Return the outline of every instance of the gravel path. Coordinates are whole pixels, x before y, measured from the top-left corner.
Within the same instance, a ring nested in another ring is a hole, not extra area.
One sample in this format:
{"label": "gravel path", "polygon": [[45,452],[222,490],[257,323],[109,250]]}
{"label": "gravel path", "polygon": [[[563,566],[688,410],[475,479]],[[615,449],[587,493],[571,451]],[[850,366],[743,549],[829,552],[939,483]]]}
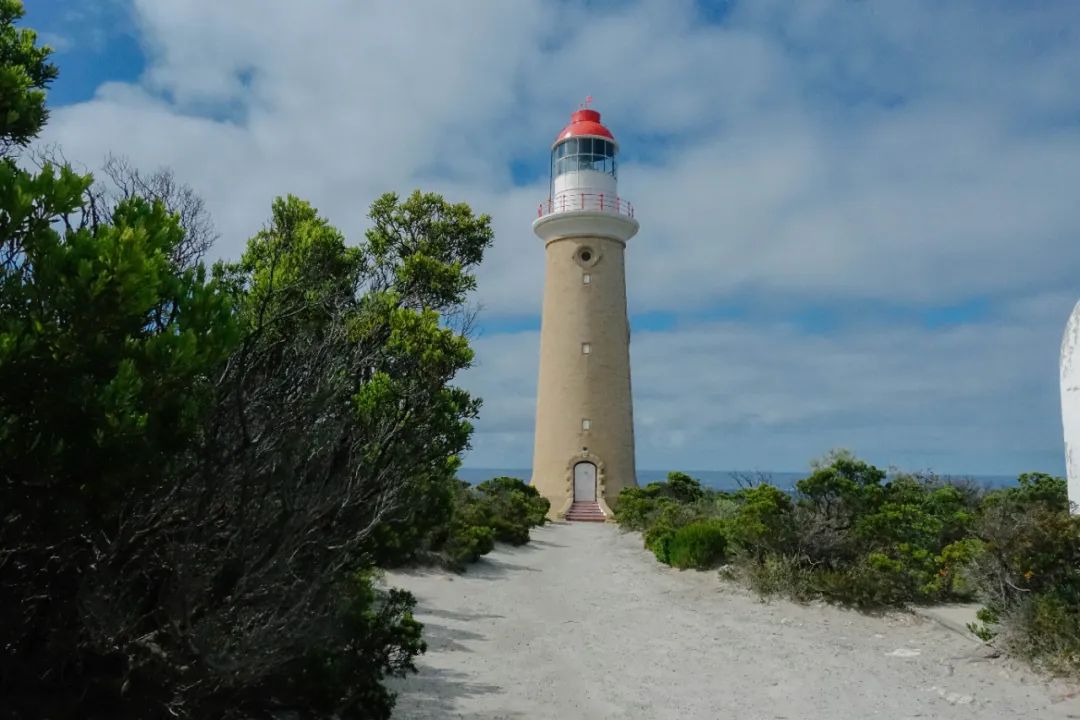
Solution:
{"label": "gravel path", "polygon": [[625,534],[609,524],[556,524],[534,531],[532,544],[519,548],[500,547],[462,576],[433,571],[388,573],[387,582],[414,592],[429,648],[418,664],[419,674],[393,684],[400,694],[396,718],[596,718],[777,720],[900,718],[1080,719],[1080,699],[1065,684],[1043,682],[1013,662],[990,658],[980,645],[932,623],[901,613],[873,617],[824,605],[803,606],[784,601],[761,602],[748,592],[718,579],[715,573],[672,570],[654,561],[636,534]]}

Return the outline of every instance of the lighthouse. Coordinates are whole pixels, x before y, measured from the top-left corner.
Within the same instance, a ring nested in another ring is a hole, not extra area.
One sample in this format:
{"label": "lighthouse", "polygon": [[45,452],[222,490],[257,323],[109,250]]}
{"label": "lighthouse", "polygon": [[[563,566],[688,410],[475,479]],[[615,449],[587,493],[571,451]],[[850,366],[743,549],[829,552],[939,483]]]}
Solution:
{"label": "lighthouse", "polygon": [[611,507],[622,488],[636,486],[629,344],[624,257],[627,241],[639,231],[632,205],[617,194],[618,144],[597,111],[586,105],[570,117],[551,147],[549,196],[539,207],[532,229],[543,242],[546,256],[532,483],[551,503],[551,515],[569,520],[604,520],[611,517]]}

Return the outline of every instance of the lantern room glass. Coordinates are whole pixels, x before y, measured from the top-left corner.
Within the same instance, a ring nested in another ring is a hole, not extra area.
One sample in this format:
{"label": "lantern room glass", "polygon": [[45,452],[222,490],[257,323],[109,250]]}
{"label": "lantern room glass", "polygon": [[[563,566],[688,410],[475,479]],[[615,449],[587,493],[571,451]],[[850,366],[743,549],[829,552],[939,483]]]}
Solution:
{"label": "lantern room glass", "polygon": [[567,172],[588,171],[602,172],[617,178],[616,151],[615,144],[610,140],[588,137],[577,137],[564,140],[553,148],[551,156],[551,178],[553,183],[555,178]]}

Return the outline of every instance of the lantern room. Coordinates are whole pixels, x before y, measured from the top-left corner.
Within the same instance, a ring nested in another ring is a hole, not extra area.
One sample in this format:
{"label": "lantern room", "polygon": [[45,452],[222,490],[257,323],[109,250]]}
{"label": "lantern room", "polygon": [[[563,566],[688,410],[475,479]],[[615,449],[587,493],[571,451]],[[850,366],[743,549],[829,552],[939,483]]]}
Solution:
{"label": "lantern room", "polygon": [[617,162],[618,144],[610,130],[602,124],[600,113],[588,107],[582,107],[573,113],[568,124],[560,131],[551,147],[549,195],[547,200],[539,205],[533,231],[546,240],[574,236],[589,236],[614,238],[624,242],[636,233],[638,227],[632,205],[619,197],[617,187]]}
{"label": "lantern room", "polygon": [[585,106],[573,113],[569,122],[558,135],[551,149],[549,196],[547,203],[541,205],[540,215],[571,211],[594,211],[633,216],[633,208],[617,196],[617,159],[618,145],[609,129],[602,124],[600,113]]}

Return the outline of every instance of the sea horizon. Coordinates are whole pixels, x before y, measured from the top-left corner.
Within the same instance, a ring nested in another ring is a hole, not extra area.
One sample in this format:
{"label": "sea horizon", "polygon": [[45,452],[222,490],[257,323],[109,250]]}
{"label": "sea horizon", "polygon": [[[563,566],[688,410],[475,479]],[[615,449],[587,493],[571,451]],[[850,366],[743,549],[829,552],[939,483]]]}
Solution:
{"label": "sea horizon", "polygon": [[[706,487],[717,490],[737,490],[746,479],[768,479],[772,484],[785,489],[793,489],[797,481],[808,476],[811,471],[713,470],[682,470],[687,474],[697,479]],[[504,476],[520,478],[528,483],[531,476],[531,468],[509,468],[463,467],[457,473],[459,478],[471,484],[475,484],[494,477]],[[1002,475],[955,473],[936,473],[939,478],[968,481],[987,488],[999,488],[1014,485],[1017,480],[1017,475]],[[663,470],[642,469],[637,471],[637,483],[642,486],[652,482],[665,480],[669,471]]]}

